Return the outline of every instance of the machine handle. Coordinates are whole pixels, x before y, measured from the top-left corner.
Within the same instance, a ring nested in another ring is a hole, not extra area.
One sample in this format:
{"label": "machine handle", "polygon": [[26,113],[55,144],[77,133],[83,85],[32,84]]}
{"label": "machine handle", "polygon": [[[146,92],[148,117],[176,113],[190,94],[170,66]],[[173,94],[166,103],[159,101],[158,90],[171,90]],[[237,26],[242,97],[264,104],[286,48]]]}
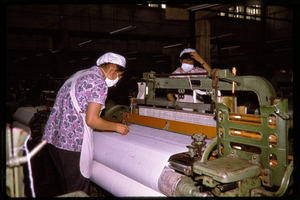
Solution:
{"label": "machine handle", "polygon": [[13,167],[18,166],[22,164],[27,162],[27,157],[29,157],[29,159],[30,159],[38,153],[36,152],[38,152],[48,143],[46,142],[48,141],[44,140],[38,144],[27,156],[17,157],[11,158],[7,161],[6,165],[9,167]]}

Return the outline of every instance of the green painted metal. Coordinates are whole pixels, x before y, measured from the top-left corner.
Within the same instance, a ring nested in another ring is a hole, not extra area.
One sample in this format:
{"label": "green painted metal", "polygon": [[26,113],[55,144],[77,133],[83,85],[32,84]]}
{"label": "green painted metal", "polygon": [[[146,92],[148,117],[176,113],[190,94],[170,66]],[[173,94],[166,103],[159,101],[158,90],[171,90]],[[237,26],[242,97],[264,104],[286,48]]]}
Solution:
{"label": "green painted metal", "polygon": [[249,178],[251,179],[246,179],[239,181],[238,186],[237,188],[223,192],[221,190],[218,186],[213,189],[212,192],[215,196],[222,197],[250,197],[252,196],[251,191],[251,189],[257,188],[261,186],[261,182],[259,178]]}
{"label": "green painted metal", "polygon": [[123,115],[124,112],[129,112],[130,110],[129,106],[121,105],[108,105],[104,111],[103,114],[104,117],[119,119],[121,119]]}
{"label": "green painted metal", "polygon": [[[195,162],[192,166],[193,173],[196,181],[202,180],[202,184],[212,188],[213,195],[220,196],[280,196],[284,194],[288,187],[290,178],[293,170],[293,160],[289,164],[288,156],[289,152],[288,131],[292,126],[292,116],[288,114],[288,103],[286,99],[282,100],[276,99],[275,91],[271,84],[265,78],[254,76],[236,76],[228,70],[215,69],[205,77],[176,78],[162,77],[154,72],[148,72],[143,74],[143,79],[146,83],[145,99],[135,99],[134,103],[158,106],[174,107],[176,103],[172,102],[156,102],[155,97],[155,93],[157,89],[172,89],[178,90],[178,93],[183,93],[187,90],[201,90],[210,95],[216,106],[217,136],[207,147],[204,151],[201,159]],[[234,84],[235,91],[251,91],[256,94],[260,105],[260,119],[261,123],[257,125],[234,122],[229,120],[229,110],[226,105],[217,101],[217,90],[224,91],[232,91],[232,84]],[[231,135],[229,130],[239,130],[243,131],[254,132],[260,135],[260,139],[256,139]],[[207,160],[210,153],[216,145],[218,149],[218,158],[215,160]],[[181,190],[189,196],[194,189],[188,188],[194,184],[189,182],[182,184],[186,189]],[[177,105],[193,108],[198,104],[187,103],[183,104],[178,101]],[[276,118],[276,125],[269,125],[269,117]],[[278,191],[272,192],[264,188],[279,187]],[[276,144],[270,142],[269,136],[276,137]],[[262,182],[259,177],[262,168]],[[227,170],[221,168],[227,166]],[[276,161],[275,165],[270,163]]]}
{"label": "green painted metal", "polygon": [[[238,157],[243,159],[250,160],[254,158],[263,166],[264,170],[268,169],[267,174],[264,178],[263,183],[268,186],[280,186],[285,171],[288,164],[288,148],[289,150],[288,141],[288,121],[276,113],[287,113],[287,100],[284,100],[275,105],[269,106],[260,106],[261,119],[261,123],[259,126],[247,124],[237,123],[229,120],[229,109],[224,104],[216,103],[217,117],[217,133],[219,149],[224,148],[224,153],[219,152],[220,157],[229,155],[234,150],[236,150]],[[260,133],[262,138],[259,140],[248,138],[234,136],[229,133],[230,129],[242,130]],[[232,143],[237,144],[241,147],[244,145],[250,146],[254,149],[260,149],[260,152],[254,152],[242,150],[238,150],[232,148]],[[268,121],[270,115],[276,117],[276,127],[272,128],[270,127]],[[269,135],[275,135],[277,139],[277,143],[276,146],[271,146],[269,142]],[[276,154],[277,160],[277,167],[270,166],[270,157],[275,157]],[[223,128],[223,136],[220,135],[220,128]]]}
{"label": "green painted metal", "polygon": [[275,91],[270,82],[265,79],[261,77],[255,76],[235,76],[227,69],[225,70],[217,70],[215,74],[218,80],[217,87],[213,85],[214,80],[211,73],[206,77],[175,78],[164,77],[160,77],[154,72],[148,72],[143,74],[143,79],[146,83],[147,88],[146,95],[146,99],[155,99],[155,89],[169,89],[188,90],[192,89],[205,90],[212,95],[212,99],[215,100],[217,98],[215,90],[228,91],[232,91],[232,83],[235,82],[235,91],[251,91],[256,93],[259,101],[260,105],[271,105],[271,101],[275,96]]}
{"label": "green painted metal", "polygon": [[[257,125],[245,124],[234,122],[229,120],[229,108],[221,103],[216,103],[217,123],[217,141],[211,145],[218,145],[218,159],[212,160],[202,160],[196,161],[193,165],[193,173],[199,175],[203,181],[202,184],[212,188],[212,193],[217,196],[282,196],[286,191],[288,187],[293,169],[293,160],[289,163],[288,156],[289,151],[288,134],[288,130],[291,126],[292,116],[287,114],[288,103],[286,99],[274,101],[274,105],[260,107],[261,124]],[[236,136],[230,134],[230,129],[240,130],[259,133],[262,139],[256,139]],[[235,182],[238,184],[234,188],[223,192],[220,188],[226,187],[226,184],[232,184]],[[279,187],[278,191],[270,191],[260,185],[268,187]],[[276,118],[276,124],[269,125],[269,117]],[[270,143],[269,136],[276,136],[276,143]],[[263,170],[262,182],[259,176],[262,168]],[[271,159],[276,160],[276,165],[271,165]]]}
{"label": "green painted metal", "polygon": [[200,161],[201,162],[207,161],[211,152],[213,149],[217,144],[217,137],[214,137],[212,141],[208,144],[203,153]]}
{"label": "green painted metal", "polygon": [[189,177],[185,177],[187,176],[183,177],[182,177],[176,186],[175,191],[175,196],[182,197],[213,197],[213,195],[209,193],[205,193],[199,192],[199,189],[195,186],[196,182],[195,182]]}
{"label": "green painted metal", "polygon": [[289,164],[287,168],[283,178],[281,184],[280,188],[276,191],[274,192],[266,190],[265,189],[260,187],[252,189],[251,192],[251,196],[273,196],[280,197],[284,195],[288,188],[291,176],[293,169],[293,159]]}
{"label": "green painted metal", "polygon": [[222,183],[229,183],[238,181],[251,178],[256,177],[261,173],[261,166],[257,164],[252,163],[248,161],[244,160],[231,156],[225,156],[214,160],[210,160],[205,162],[195,162],[193,166],[193,170],[195,174],[203,175],[211,177],[215,180]]}

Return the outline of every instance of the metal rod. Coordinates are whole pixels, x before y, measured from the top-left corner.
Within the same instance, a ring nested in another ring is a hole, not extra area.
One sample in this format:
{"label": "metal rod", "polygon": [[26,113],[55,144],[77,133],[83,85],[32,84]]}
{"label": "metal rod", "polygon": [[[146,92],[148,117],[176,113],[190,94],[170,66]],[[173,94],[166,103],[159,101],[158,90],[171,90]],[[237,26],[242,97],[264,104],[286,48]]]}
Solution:
{"label": "metal rod", "polygon": [[197,75],[208,75],[208,73],[189,73],[175,74],[167,73],[163,73],[161,74],[155,74],[156,77],[172,76],[182,76]]}
{"label": "metal rod", "polygon": [[[27,156],[24,156],[20,157],[11,158],[7,161],[6,165],[9,167],[19,166],[19,165],[27,162]],[[38,153],[36,152],[38,152],[48,143],[44,140],[36,146],[29,154],[30,155],[28,155],[30,159]]]}

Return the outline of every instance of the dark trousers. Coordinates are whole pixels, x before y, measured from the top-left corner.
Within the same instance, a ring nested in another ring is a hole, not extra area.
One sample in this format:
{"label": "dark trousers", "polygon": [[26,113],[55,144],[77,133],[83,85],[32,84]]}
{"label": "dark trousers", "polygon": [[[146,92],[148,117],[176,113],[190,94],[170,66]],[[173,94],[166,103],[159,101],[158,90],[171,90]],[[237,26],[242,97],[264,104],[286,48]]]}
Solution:
{"label": "dark trousers", "polygon": [[59,176],[59,183],[62,189],[64,194],[80,190],[85,192],[87,195],[89,192],[89,188],[90,180],[82,176],[80,172],[79,162],[80,160],[80,152],[74,152],[60,149],[50,144],[47,144],[48,146],[50,157],[51,157],[56,168],[57,172]]}

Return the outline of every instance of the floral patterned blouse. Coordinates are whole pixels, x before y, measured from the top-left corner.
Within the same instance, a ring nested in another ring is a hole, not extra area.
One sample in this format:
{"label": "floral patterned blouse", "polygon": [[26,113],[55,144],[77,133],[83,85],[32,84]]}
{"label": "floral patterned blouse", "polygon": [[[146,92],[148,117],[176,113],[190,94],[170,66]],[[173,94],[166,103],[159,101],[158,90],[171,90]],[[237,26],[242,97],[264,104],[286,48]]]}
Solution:
{"label": "floral patterned blouse", "polygon": [[[208,72],[204,69],[199,67],[195,67],[191,70],[187,72],[185,72],[179,67],[171,74],[178,74],[201,73],[206,73]],[[179,98],[179,96],[178,94],[174,94],[177,100],[177,101],[182,102],[190,102],[190,103],[194,102],[194,97],[193,99],[192,91],[188,90],[187,89],[184,95],[184,98]],[[172,75],[168,77],[172,78],[177,78],[194,77],[206,77],[206,74],[203,74],[199,75],[181,75],[174,76]],[[185,108],[182,109],[188,111],[193,111],[193,109]],[[199,100],[197,96],[196,103],[202,102],[202,100]]]}
{"label": "floral patterned blouse", "polygon": [[[192,73],[206,73],[208,72],[204,69],[199,67],[195,67],[191,70],[187,72],[185,72],[179,67],[173,72],[171,73],[173,74],[177,74]],[[169,76],[172,78],[176,78],[176,77],[180,78],[185,77],[206,77],[206,75],[204,74],[202,75],[188,75],[172,76],[173,75]]]}
{"label": "floral patterned blouse", "polygon": [[[71,100],[70,91],[71,86],[71,82],[67,80],[63,86],[60,89],[56,97],[55,103],[51,110],[51,112],[45,127],[43,138],[44,140],[58,148],[62,149],[76,152],[80,152],[81,150],[83,138],[83,119],[76,111]],[[79,77],[76,82],[75,89],[75,94],[80,108],[82,112],[86,113],[89,102],[92,102],[102,104],[101,111],[105,108],[105,103],[107,95],[108,88],[101,71],[98,66],[94,66],[88,69],[84,69],[83,71],[96,71],[99,75],[91,74]],[[75,75],[73,75],[69,78],[71,78]]]}

